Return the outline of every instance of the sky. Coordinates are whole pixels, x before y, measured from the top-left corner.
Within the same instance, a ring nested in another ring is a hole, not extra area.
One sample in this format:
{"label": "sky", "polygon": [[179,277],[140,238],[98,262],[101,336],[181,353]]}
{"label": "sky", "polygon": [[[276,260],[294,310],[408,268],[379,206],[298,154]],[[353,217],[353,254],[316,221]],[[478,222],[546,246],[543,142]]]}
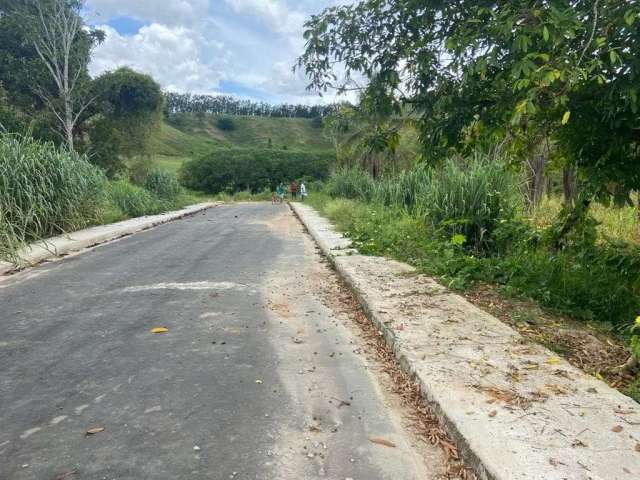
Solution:
{"label": "sky", "polygon": [[273,103],[287,102],[309,104],[330,102],[336,99],[331,94],[322,98],[315,92],[306,91],[307,80],[302,72],[292,72],[292,67],[304,47],[303,24],[311,14],[319,13],[326,7],[353,2],[351,0],[87,0],[85,8],[85,17],[88,24],[101,28],[106,34],[106,41],[95,49],[89,72],[94,76],[103,72],[126,66],[151,75],[168,91],[212,94],[225,94]]}

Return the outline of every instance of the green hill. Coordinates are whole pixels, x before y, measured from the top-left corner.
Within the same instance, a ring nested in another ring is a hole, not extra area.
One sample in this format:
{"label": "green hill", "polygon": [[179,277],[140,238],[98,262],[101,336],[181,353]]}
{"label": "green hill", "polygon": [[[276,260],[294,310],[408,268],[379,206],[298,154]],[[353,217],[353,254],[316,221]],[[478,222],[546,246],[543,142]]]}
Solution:
{"label": "green hill", "polygon": [[332,149],[331,143],[323,135],[322,129],[314,126],[311,120],[298,118],[284,118],[237,116],[225,117],[232,119],[234,130],[222,130],[216,125],[221,117],[216,115],[178,114],[172,116],[170,120],[164,120],[159,131],[155,133],[151,140],[151,153],[157,163],[170,170],[176,171],[184,161],[200,157],[220,148],[267,148],[315,151]]}

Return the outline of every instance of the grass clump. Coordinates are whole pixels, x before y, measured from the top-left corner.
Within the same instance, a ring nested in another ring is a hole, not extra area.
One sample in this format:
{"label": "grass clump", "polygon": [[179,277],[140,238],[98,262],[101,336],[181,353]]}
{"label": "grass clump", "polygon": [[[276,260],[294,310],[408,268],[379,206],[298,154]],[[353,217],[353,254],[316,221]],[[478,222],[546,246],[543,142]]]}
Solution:
{"label": "grass clump", "polygon": [[9,258],[15,255],[17,249],[29,241],[57,234],[61,232],[81,228],[94,222],[99,218],[103,199],[103,193],[107,180],[99,168],[89,163],[85,157],[47,143],[40,143],[24,137],[0,133],[0,257]]}
{"label": "grass clump", "polygon": [[144,180],[143,185],[144,189],[153,194],[162,201],[167,202],[170,206],[175,204],[183,193],[183,190],[178,180],[178,177],[174,173],[161,168],[153,168],[148,174]]}
{"label": "grass clump", "polygon": [[109,206],[122,214],[121,218],[130,218],[159,213],[164,209],[161,201],[149,191],[139,186],[135,185],[123,178],[109,182],[109,184],[106,190]]}

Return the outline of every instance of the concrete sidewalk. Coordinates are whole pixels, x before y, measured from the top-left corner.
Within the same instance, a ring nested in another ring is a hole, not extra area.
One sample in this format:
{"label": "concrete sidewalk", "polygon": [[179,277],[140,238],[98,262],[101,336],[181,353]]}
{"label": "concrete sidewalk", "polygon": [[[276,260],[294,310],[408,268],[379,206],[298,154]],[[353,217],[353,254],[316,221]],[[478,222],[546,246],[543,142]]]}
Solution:
{"label": "concrete sidewalk", "polygon": [[96,226],[34,243],[19,252],[20,261],[16,263],[0,262],[0,275],[6,274],[23,267],[35,265],[43,261],[52,259],[96,245],[160,225],[186,216],[195,214],[219,204],[220,203],[201,203],[176,211],[150,216],[145,216],[106,225]]}
{"label": "concrete sidewalk", "polygon": [[383,258],[363,256],[349,248],[350,242],[335,231],[330,224],[310,207],[294,203],[290,205],[343,279],[356,294],[369,317],[394,351],[400,365],[420,383],[423,393],[459,447],[465,459],[481,479],[512,480],[628,480],[640,478],[640,405],[602,382],[577,369],[542,346],[529,342],[511,328],[407,265]]}

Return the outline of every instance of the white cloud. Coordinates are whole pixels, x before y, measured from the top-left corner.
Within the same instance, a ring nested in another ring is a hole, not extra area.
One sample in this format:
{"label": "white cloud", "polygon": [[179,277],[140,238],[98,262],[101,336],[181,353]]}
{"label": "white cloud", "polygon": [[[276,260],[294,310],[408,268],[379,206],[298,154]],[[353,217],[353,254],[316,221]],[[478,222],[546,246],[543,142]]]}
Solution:
{"label": "white cloud", "polygon": [[136,70],[151,74],[166,90],[214,93],[221,77],[220,69],[203,62],[199,55],[201,45],[206,42],[198,34],[184,27],[172,27],[156,24],[141,28],[138,34],[131,36],[122,36],[110,26],[99,26],[106,34],[106,40],[99,48],[90,67],[92,76],[108,70],[113,70],[121,66],[128,66]]}
{"label": "white cloud", "polygon": [[268,27],[277,32],[288,33],[296,33],[301,31],[306,15],[300,12],[295,11],[288,7],[285,1],[281,0],[224,0],[237,14],[255,16],[263,19]]}
{"label": "white cloud", "polygon": [[[314,103],[328,101],[331,96],[322,100],[315,93],[306,91],[307,80],[301,72],[294,73],[291,68],[304,46],[302,35],[303,23],[311,14],[338,3],[347,3],[355,0],[88,0],[86,8],[88,22],[106,25],[101,27],[107,34],[106,41],[96,49],[90,69],[92,76],[124,65],[150,74],[167,90],[200,93],[220,93],[222,86],[232,85],[238,95],[283,102]],[[129,17],[146,24],[135,35],[124,35],[106,24],[120,17]]]}

